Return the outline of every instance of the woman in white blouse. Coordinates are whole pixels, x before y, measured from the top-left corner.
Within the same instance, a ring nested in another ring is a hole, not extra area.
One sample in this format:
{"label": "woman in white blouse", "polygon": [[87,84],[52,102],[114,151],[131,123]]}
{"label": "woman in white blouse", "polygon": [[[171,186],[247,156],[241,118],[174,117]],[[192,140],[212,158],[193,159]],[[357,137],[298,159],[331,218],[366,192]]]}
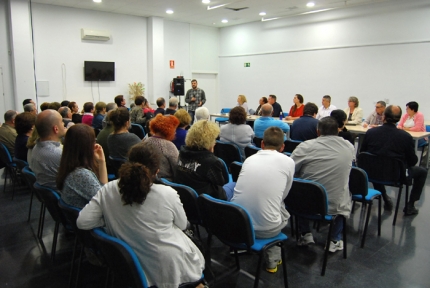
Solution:
{"label": "woman in white blouse", "polygon": [[178,287],[181,283],[197,282],[196,287],[203,287],[203,284],[197,284],[202,275],[204,267],[204,257],[188,236],[181,231],[187,228],[187,218],[179,197],[176,191],[170,187],[153,183],[159,168],[160,157],[159,152],[150,145],[140,143],[133,146],[129,153],[129,162],[124,164],[119,170],[120,178],[105,185],[81,211],[77,221],[77,226],[81,229],[91,229],[97,227],[104,227],[107,233],[124,241],[130,245],[136,254],[143,268],[150,286],[165,287]]}
{"label": "woman in white blouse", "polygon": [[245,96],[243,95],[239,95],[237,101],[238,102],[237,106],[243,107],[245,110],[247,114],[248,116],[249,114],[249,109],[247,104],[247,100]]}
{"label": "woman in white blouse", "polygon": [[357,97],[351,96],[348,100],[348,107],[343,111],[346,113],[347,117],[347,124],[355,124],[357,125],[362,123],[363,119],[363,113],[362,109],[358,107],[359,105],[359,101]]}

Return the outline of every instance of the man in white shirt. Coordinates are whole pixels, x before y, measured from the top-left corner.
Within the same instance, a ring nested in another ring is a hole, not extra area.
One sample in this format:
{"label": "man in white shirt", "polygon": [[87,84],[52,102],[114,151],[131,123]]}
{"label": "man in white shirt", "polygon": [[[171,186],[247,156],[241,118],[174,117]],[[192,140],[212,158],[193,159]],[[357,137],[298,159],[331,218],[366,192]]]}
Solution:
{"label": "man in white shirt", "polygon": [[[270,238],[276,236],[287,224],[288,219],[290,215],[285,208],[284,200],[287,196],[292,184],[293,180],[295,165],[293,160],[284,154],[279,152],[284,149],[284,135],[282,130],[277,127],[271,127],[265,130],[263,139],[261,143],[262,150],[252,156],[247,158],[243,164],[238,180],[234,189],[234,195],[231,201],[243,206],[248,212],[251,218],[254,227],[256,238]],[[274,246],[266,251],[266,270],[271,273],[276,273],[278,264],[281,264],[281,252],[280,247]]]}
{"label": "man in white shirt", "polygon": [[319,120],[330,115],[332,111],[337,109],[336,106],[332,105],[331,104],[331,96],[327,95],[324,95],[322,99],[322,105],[319,109],[316,118],[317,119]]}

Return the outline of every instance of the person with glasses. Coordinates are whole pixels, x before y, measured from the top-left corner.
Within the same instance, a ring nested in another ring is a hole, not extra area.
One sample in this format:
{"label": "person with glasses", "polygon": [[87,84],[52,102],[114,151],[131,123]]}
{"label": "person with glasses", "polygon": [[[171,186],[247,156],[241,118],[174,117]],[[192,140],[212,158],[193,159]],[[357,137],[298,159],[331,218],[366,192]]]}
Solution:
{"label": "person with glasses", "polygon": [[359,106],[358,108],[359,102],[359,101],[357,97],[351,96],[348,100],[348,107],[343,111],[346,113],[347,117],[347,121],[346,123],[350,125],[358,125],[362,123],[363,115],[363,111]]}
{"label": "person with glasses", "polygon": [[370,114],[363,123],[363,127],[365,128],[370,127],[375,127],[379,126],[383,124],[383,115],[386,107],[386,103],[383,101],[379,101],[376,103],[375,110],[375,111]]}

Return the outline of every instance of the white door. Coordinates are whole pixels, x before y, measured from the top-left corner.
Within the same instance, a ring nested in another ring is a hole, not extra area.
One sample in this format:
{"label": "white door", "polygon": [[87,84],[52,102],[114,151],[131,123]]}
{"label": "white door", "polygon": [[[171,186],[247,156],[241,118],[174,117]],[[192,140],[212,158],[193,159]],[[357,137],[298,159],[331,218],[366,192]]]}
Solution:
{"label": "white door", "polygon": [[[192,79],[196,79],[198,83],[198,87],[205,91],[206,98],[206,102],[204,106],[209,109],[210,113],[219,113],[220,111],[219,105],[218,88],[217,81],[218,83],[217,74],[203,73],[192,73]],[[185,89],[191,89],[191,81],[187,82],[190,87]]]}

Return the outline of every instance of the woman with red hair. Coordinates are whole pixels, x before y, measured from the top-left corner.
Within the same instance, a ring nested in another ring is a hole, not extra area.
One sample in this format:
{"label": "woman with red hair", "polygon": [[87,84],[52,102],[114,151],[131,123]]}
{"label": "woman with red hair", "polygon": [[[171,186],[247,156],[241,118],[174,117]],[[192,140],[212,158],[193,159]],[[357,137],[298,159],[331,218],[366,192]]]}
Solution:
{"label": "woman with red hair", "polygon": [[145,140],[145,144],[150,145],[155,149],[161,152],[160,170],[158,174],[158,178],[165,178],[170,181],[174,180],[173,179],[175,169],[176,170],[179,153],[175,145],[171,142],[175,137],[176,129],[179,124],[179,120],[175,117],[170,115],[166,116],[161,114],[157,114],[157,116],[150,121],[149,125],[150,131],[152,136]]}

